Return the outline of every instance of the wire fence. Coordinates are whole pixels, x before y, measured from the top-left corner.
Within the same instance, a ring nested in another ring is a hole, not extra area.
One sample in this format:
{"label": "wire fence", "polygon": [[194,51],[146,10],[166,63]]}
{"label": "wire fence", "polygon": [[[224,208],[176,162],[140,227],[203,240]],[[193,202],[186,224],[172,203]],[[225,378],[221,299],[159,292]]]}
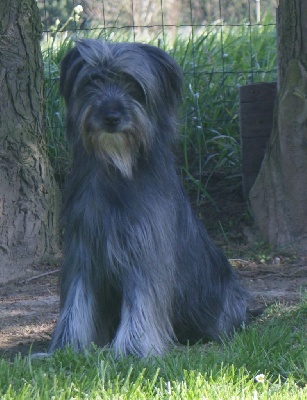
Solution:
{"label": "wire fence", "polygon": [[54,158],[58,159],[65,156],[58,154],[63,130],[62,104],[58,99],[57,87],[58,67],[68,37],[98,37],[109,40],[124,41],[140,41],[150,43],[161,47],[171,54],[182,67],[185,79],[181,131],[183,140],[182,163],[185,176],[198,184],[203,182],[203,176],[213,169],[232,167],[238,170],[241,164],[239,137],[238,96],[238,86],[256,82],[268,82],[276,80],[275,1],[245,0],[210,0],[133,0],[125,2],[118,0],[111,1],[95,0],[56,0],[52,1],[38,0],[43,26],[43,38],[42,43],[47,83],[47,97],[48,125],[52,134],[52,140],[57,143]]}

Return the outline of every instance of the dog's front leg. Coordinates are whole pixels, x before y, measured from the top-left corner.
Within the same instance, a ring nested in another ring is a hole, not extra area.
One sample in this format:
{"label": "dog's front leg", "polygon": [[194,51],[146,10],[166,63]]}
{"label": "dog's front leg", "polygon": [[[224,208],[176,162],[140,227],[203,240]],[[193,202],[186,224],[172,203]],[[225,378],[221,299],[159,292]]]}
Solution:
{"label": "dog's front leg", "polygon": [[77,350],[83,349],[91,344],[95,340],[96,326],[95,328],[96,308],[96,300],[92,286],[93,278],[91,274],[93,270],[91,255],[91,249],[86,245],[82,239],[76,240],[80,236],[76,235],[66,236],[66,255],[63,261],[61,283],[61,306],[60,315],[52,339],[49,351],[51,352],[58,348],[62,348],[68,345]]}
{"label": "dog's front leg", "polygon": [[52,339],[49,350],[49,352],[52,352],[58,348],[62,348],[68,345],[74,348],[74,350],[81,350],[88,346],[93,342],[95,337],[94,311],[94,300],[92,292],[88,289],[88,285],[83,278],[81,274],[78,274],[73,280],[70,285],[65,302],[61,310],[59,318]]}
{"label": "dog's front leg", "polygon": [[175,340],[171,324],[171,319],[170,314],[171,306],[166,302],[171,298],[170,293],[164,293],[164,289],[159,281],[160,286],[157,286],[157,282],[152,285],[147,281],[148,277],[144,277],[135,281],[131,281],[125,282],[121,313],[121,321],[113,343],[114,350],[117,356],[132,354],[143,357],[158,355],[162,355]]}

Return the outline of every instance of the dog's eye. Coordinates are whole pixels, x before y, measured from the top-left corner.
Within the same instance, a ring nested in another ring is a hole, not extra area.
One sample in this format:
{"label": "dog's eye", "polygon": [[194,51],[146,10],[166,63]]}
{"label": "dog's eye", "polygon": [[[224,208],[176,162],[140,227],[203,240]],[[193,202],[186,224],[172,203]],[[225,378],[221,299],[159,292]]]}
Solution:
{"label": "dog's eye", "polygon": [[146,104],[146,95],[144,89],[139,83],[135,81],[131,81],[128,87],[129,94],[136,100],[140,103]]}
{"label": "dog's eye", "polygon": [[123,72],[117,76],[117,82],[121,84],[125,89],[127,94],[128,94],[137,101],[144,104],[146,103],[146,93],[144,89],[135,78],[131,75],[125,72]]}

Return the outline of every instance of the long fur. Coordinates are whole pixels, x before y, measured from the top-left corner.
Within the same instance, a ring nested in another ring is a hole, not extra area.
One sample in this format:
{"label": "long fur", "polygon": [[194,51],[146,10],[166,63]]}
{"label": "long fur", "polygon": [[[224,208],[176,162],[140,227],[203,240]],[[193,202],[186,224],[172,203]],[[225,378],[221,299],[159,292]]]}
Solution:
{"label": "long fur", "polygon": [[63,218],[65,222],[64,253],[61,289],[61,310],[49,351],[69,345],[76,350],[82,350],[93,342],[100,346],[110,345],[118,355],[134,354],[143,357],[163,354],[174,342],[195,343],[201,339],[218,340],[225,335],[229,335],[246,320],[246,297],[235,274],[226,258],[210,239],[204,227],[194,214],[177,175],[172,147],[177,135],[177,109],[181,96],[181,71],[172,58],[158,48],[138,43],[108,43],[98,40],[81,40],[65,56],[61,65],[60,89],[67,106],[67,135],[73,150],[73,167],[66,186]]}

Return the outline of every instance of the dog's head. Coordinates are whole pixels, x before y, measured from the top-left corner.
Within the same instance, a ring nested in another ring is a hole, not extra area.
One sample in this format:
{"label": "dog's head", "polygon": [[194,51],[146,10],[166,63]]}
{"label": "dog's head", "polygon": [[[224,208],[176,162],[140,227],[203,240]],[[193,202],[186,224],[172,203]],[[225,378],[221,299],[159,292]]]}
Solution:
{"label": "dog's head", "polygon": [[131,177],[133,168],[139,154],[148,152],[155,141],[167,145],[173,140],[176,129],[176,110],[181,97],[181,71],[173,59],[160,49],[152,46],[138,43],[108,43],[101,40],[84,39],[77,42],[76,46],[66,54],[61,64],[60,90],[65,99],[67,107],[67,132],[70,142],[74,145],[83,145],[88,153],[116,166],[124,176]]}

